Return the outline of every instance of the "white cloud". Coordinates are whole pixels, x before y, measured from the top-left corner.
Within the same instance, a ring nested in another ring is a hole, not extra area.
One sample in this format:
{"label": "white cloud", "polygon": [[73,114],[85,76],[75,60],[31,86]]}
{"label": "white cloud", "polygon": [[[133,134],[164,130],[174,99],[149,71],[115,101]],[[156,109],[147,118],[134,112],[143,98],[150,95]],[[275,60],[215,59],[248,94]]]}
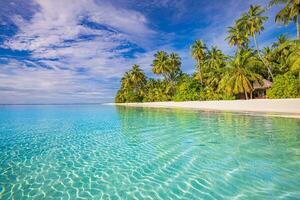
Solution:
{"label": "white cloud", "polygon": [[14,37],[6,42],[5,45],[13,49],[26,50],[34,50],[45,47],[59,45],[66,40],[76,39],[81,35],[95,34],[102,37],[110,34],[100,30],[93,30],[84,26],[80,22],[85,18],[97,23],[115,28],[116,29],[125,34],[119,34],[120,39],[132,38],[132,36],[146,36],[155,33],[147,27],[147,20],[143,15],[135,11],[124,10],[119,8],[118,9],[110,5],[102,3],[97,4],[92,0],[79,0],[71,2],[67,0],[57,0],[53,1],[41,0],[36,0],[37,11],[30,21],[26,21],[18,16],[15,16],[15,21],[19,28],[19,33]]}
{"label": "white cloud", "polygon": [[69,103],[90,102],[100,102],[104,99],[111,96],[112,94],[109,86],[103,83],[99,84],[90,80],[90,77],[67,70],[52,70],[41,68],[30,68],[19,62],[11,61],[7,65],[0,68],[0,79],[1,85],[0,89],[1,103],[46,103],[44,102],[58,103],[71,102]]}
{"label": "white cloud", "polygon": [[[50,1],[44,0],[35,0],[36,11],[32,18],[28,21],[19,16],[14,16],[13,19],[19,30],[17,34],[5,42],[3,46],[10,49],[31,51],[31,61],[33,58],[34,68],[28,68],[24,67],[24,63],[32,62],[25,60],[21,63],[14,60],[10,59],[8,64],[2,65],[1,72],[0,81],[2,88],[11,88],[11,90],[0,90],[1,96],[5,96],[0,100],[10,104],[16,101],[44,101],[48,102],[61,101],[65,98],[73,98],[73,101],[79,101],[79,96],[81,102],[90,102],[92,97],[92,99],[98,101],[105,97],[113,98],[115,90],[113,89],[119,84],[115,82],[105,86],[106,93],[98,91],[104,88],[102,85],[112,79],[120,78],[124,72],[130,68],[132,62],[122,57],[122,53],[132,50],[131,46],[120,49],[116,47],[130,43],[137,43],[142,46],[149,36],[150,38],[155,32],[148,28],[146,18],[139,12],[117,8],[109,4],[102,2],[96,2],[92,0],[79,0],[75,1],[61,0]],[[94,29],[81,23],[83,19],[106,26],[117,31],[112,32],[104,29]],[[100,84],[91,83],[91,80],[99,80]],[[84,73],[77,73],[77,69],[83,69]],[[45,65],[53,70],[42,68]],[[85,38],[92,35],[92,39]],[[22,100],[16,96],[22,96]]]}

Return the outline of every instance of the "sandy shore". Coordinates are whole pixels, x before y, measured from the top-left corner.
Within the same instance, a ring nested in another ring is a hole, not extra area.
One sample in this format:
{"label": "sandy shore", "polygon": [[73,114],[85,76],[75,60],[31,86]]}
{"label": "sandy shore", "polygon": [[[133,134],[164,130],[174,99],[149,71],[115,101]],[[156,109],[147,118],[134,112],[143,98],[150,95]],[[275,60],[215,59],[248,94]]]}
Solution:
{"label": "sandy shore", "polygon": [[138,103],[129,103],[109,104],[112,105],[126,106],[139,107],[165,108],[183,108],[203,110],[216,110],[223,111],[246,112],[255,112],[266,113],[269,115],[288,117],[293,117],[300,118],[300,98],[298,99],[264,99],[242,100],[218,101],[198,101],[176,102],[160,102]]}

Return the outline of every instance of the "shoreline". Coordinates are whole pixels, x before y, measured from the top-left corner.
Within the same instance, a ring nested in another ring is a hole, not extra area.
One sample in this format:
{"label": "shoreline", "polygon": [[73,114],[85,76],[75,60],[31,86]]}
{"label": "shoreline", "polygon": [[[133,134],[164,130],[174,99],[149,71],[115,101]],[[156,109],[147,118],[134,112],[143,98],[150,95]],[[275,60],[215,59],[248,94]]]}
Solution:
{"label": "shoreline", "polygon": [[251,114],[269,116],[281,117],[296,118],[300,118],[300,98],[296,99],[263,99],[241,100],[231,100],[209,101],[196,101],[174,102],[173,101],[167,102],[156,102],[134,103],[110,103],[105,105],[123,106],[132,107],[160,108],[174,108],[189,109],[207,111],[217,111],[236,112],[240,112],[245,113],[250,112]]}

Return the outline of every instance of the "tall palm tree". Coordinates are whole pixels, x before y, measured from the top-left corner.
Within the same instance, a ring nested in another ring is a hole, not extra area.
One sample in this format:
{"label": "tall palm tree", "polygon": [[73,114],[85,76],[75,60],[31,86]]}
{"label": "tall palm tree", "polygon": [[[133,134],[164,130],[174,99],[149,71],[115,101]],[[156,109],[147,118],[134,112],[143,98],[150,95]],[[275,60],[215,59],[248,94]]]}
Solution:
{"label": "tall palm tree", "polygon": [[181,61],[181,59],[177,53],[171,53],[169,57],[169,62],[171,69],[172,72],[175,72],[180,71]]}
{"label": "tall palm tree", "polygon": [[168,79],[168,73],[171,71],[169,63],[169,55],[164,51],[159,51],[154,55],[155,59],[153,60],[152,67],[152,72],[155,74],[159,75],[163,75],[165,79]]}
{"label": "tall palm tree", "polygon": [[121,88],[122,88],[126,91],[130,88],[131,82],[131,76],[129,72],[125,72],[125,73],[121,80]]}
{"label": "tall palm tree", "polygon": [[141,70],[139,66],[135,64],[135,66],[134,64],[130,72],[130,77],[133,84],[137,84],[138,85],[142,84],[146,82],[146,78],[145,73]]}
{"label": "tall palm tree", "polygon": [[171,69],[169,75],[169,81],[168,83],[170,87],[169,86],[172,95],[173,94],[175,93],[175,85],[178,78],[181,73],[181,68],[180,70],[181,63],[181,59],[177,53],[171,53],[169,57],[169,65]]}
{"label": "tall palm tree", "polygon": [[206,66],[210,68],[211,69],[217,69],[221,68],[224,64],[227,57],[226,56],[218,47],[214,46],[207,52],[207,57],[205,62]]}
{"label": "tall palm tree", "polygon": [[225,62],[227,58],[227,56],[223,54],[221,50],[216,47],[212,47],[211,50],[208,51],[207,56],[205,63],[205,70],[207,78],[207,83],[211,86],[213,87],[218,85],[219,81],[220,81],[223,68],[225,66]]}
{"label": "tall palm tree", "polygon": [[176,74],[176,73],[180,72],[181,60],[181,58],[175,53],[171,53],[169,56],[166,52],[162,51],[160,51],[155,54],[155,59],[153,60],[152,69],[153,73],[156,74],[160,75],[160,74],[164,76],[165,80],[169,81],[172,79],[172,75]]}
{"label": "tall palm tree", "polygon": [[266,67],[270,76],[273,80],[273,76],[271,68],[261,55],[260,52],[259,46],[257,40],[257,34],[259,34],[263,29],[264,31],[264,27],[263,25],[266,20],[267,22],[268,17],[261,15],[266,11],[259,5],[251,5],[247,13],[244,13],[241,18],[237,21],[237,26],[238,26],[245,30],[246,37],[253,37],[255,45],[258,55]]}
{"label": "tall palm tree", "polygon": [[219,86],[218,90],[220,91],[224,91],[230,94],[236,94],[243,93],[245,94],[245,98],[248,99],[248,95],[250,92],[250,96],[252,99],[252,93],[254,89],[253,88],[252,83],[258,81],[256,82],[261,82],[262,77],[258,74],[252,71],[251,67],[255,65],[259,65],[259,61],[255,56],[251,50],[247,50],[241,49],[237,51],[235,56],[231,61],[227,63],[226,67],[226,71],[219,84]]}
{"label": "tall palm tree", "polygon": [[284,6],[275,17],[275,22],[287,25],[291,22],[294,21],[295,25],[296,25],[297,39],[300,40],[299,20],[300,12],[300,0],[270,0],[270,6],[277,4],[285,4]]}
{"label": "tall palm tree", "polygon": [[236,25],[232,27],[228,27],[228,31],[229,35],[225,40],[228,40],[229,45],[232,46],[238,46],[236,47],[240,48],[248,46],[249,40],[248,36],[247,38],[245,32],[245,31],[240,27]]}
{"label": "tall palm tree", "polygon": [[173,95],[175,92],[175,88],[176,80],[181,72],[180,68],[181,64],[181,58],[175,53],[171,53],[169,56],[166,52],[162,51],[159,51],[154,55],[155,57],[152,64],[152,70],[154,74],[163,75],[166,92],[167,95]]}
{"label": "tall palm tree", "polygon": [[139,66],[135,64],[132,68],[129,74],[130,78],[131,85],[133,92],[139,93],[141,95],[143,92],[143,90],[142,90],[146,83],[146,78],[145,73],[141,70]]}
{"label": "tall palm tree", "polygon": [[203,80],[202,75],[201,66],[205,60],[206,54],[206,49],[207,49],[203,41],[201,40],[196,40],[192,46],[191,47],[192,57],[196,60],[197,64],[196,66],[197,66],[198,71],[200,78],[200,83],[203,84]]}
{"label": "tall palm tree", "polygon": [[256,48],[259,53],[259,47],[257,41],[256,34],[258,34],[265,29],[263,25],[266,20],[267,22],[268,17],[261,15],[266,11],[259,5],[251,5],[247,13],[244,13],[242,17],[237,21],[237,25],[244,28],[246,32],[247,36],[253,37]]}

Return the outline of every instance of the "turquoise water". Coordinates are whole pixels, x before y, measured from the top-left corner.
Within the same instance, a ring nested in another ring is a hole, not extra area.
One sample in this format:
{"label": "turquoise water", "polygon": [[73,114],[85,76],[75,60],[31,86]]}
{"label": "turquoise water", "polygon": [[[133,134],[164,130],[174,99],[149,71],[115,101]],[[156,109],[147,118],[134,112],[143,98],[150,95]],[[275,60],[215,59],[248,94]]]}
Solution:
{"label": "turquoise water", "polygon": [[95,105],[91,106],[0,106],[0,199],[139,199],[266,199],[300,199],[300,120],[296,119],[256,116],[228,113],[129,108]]}

